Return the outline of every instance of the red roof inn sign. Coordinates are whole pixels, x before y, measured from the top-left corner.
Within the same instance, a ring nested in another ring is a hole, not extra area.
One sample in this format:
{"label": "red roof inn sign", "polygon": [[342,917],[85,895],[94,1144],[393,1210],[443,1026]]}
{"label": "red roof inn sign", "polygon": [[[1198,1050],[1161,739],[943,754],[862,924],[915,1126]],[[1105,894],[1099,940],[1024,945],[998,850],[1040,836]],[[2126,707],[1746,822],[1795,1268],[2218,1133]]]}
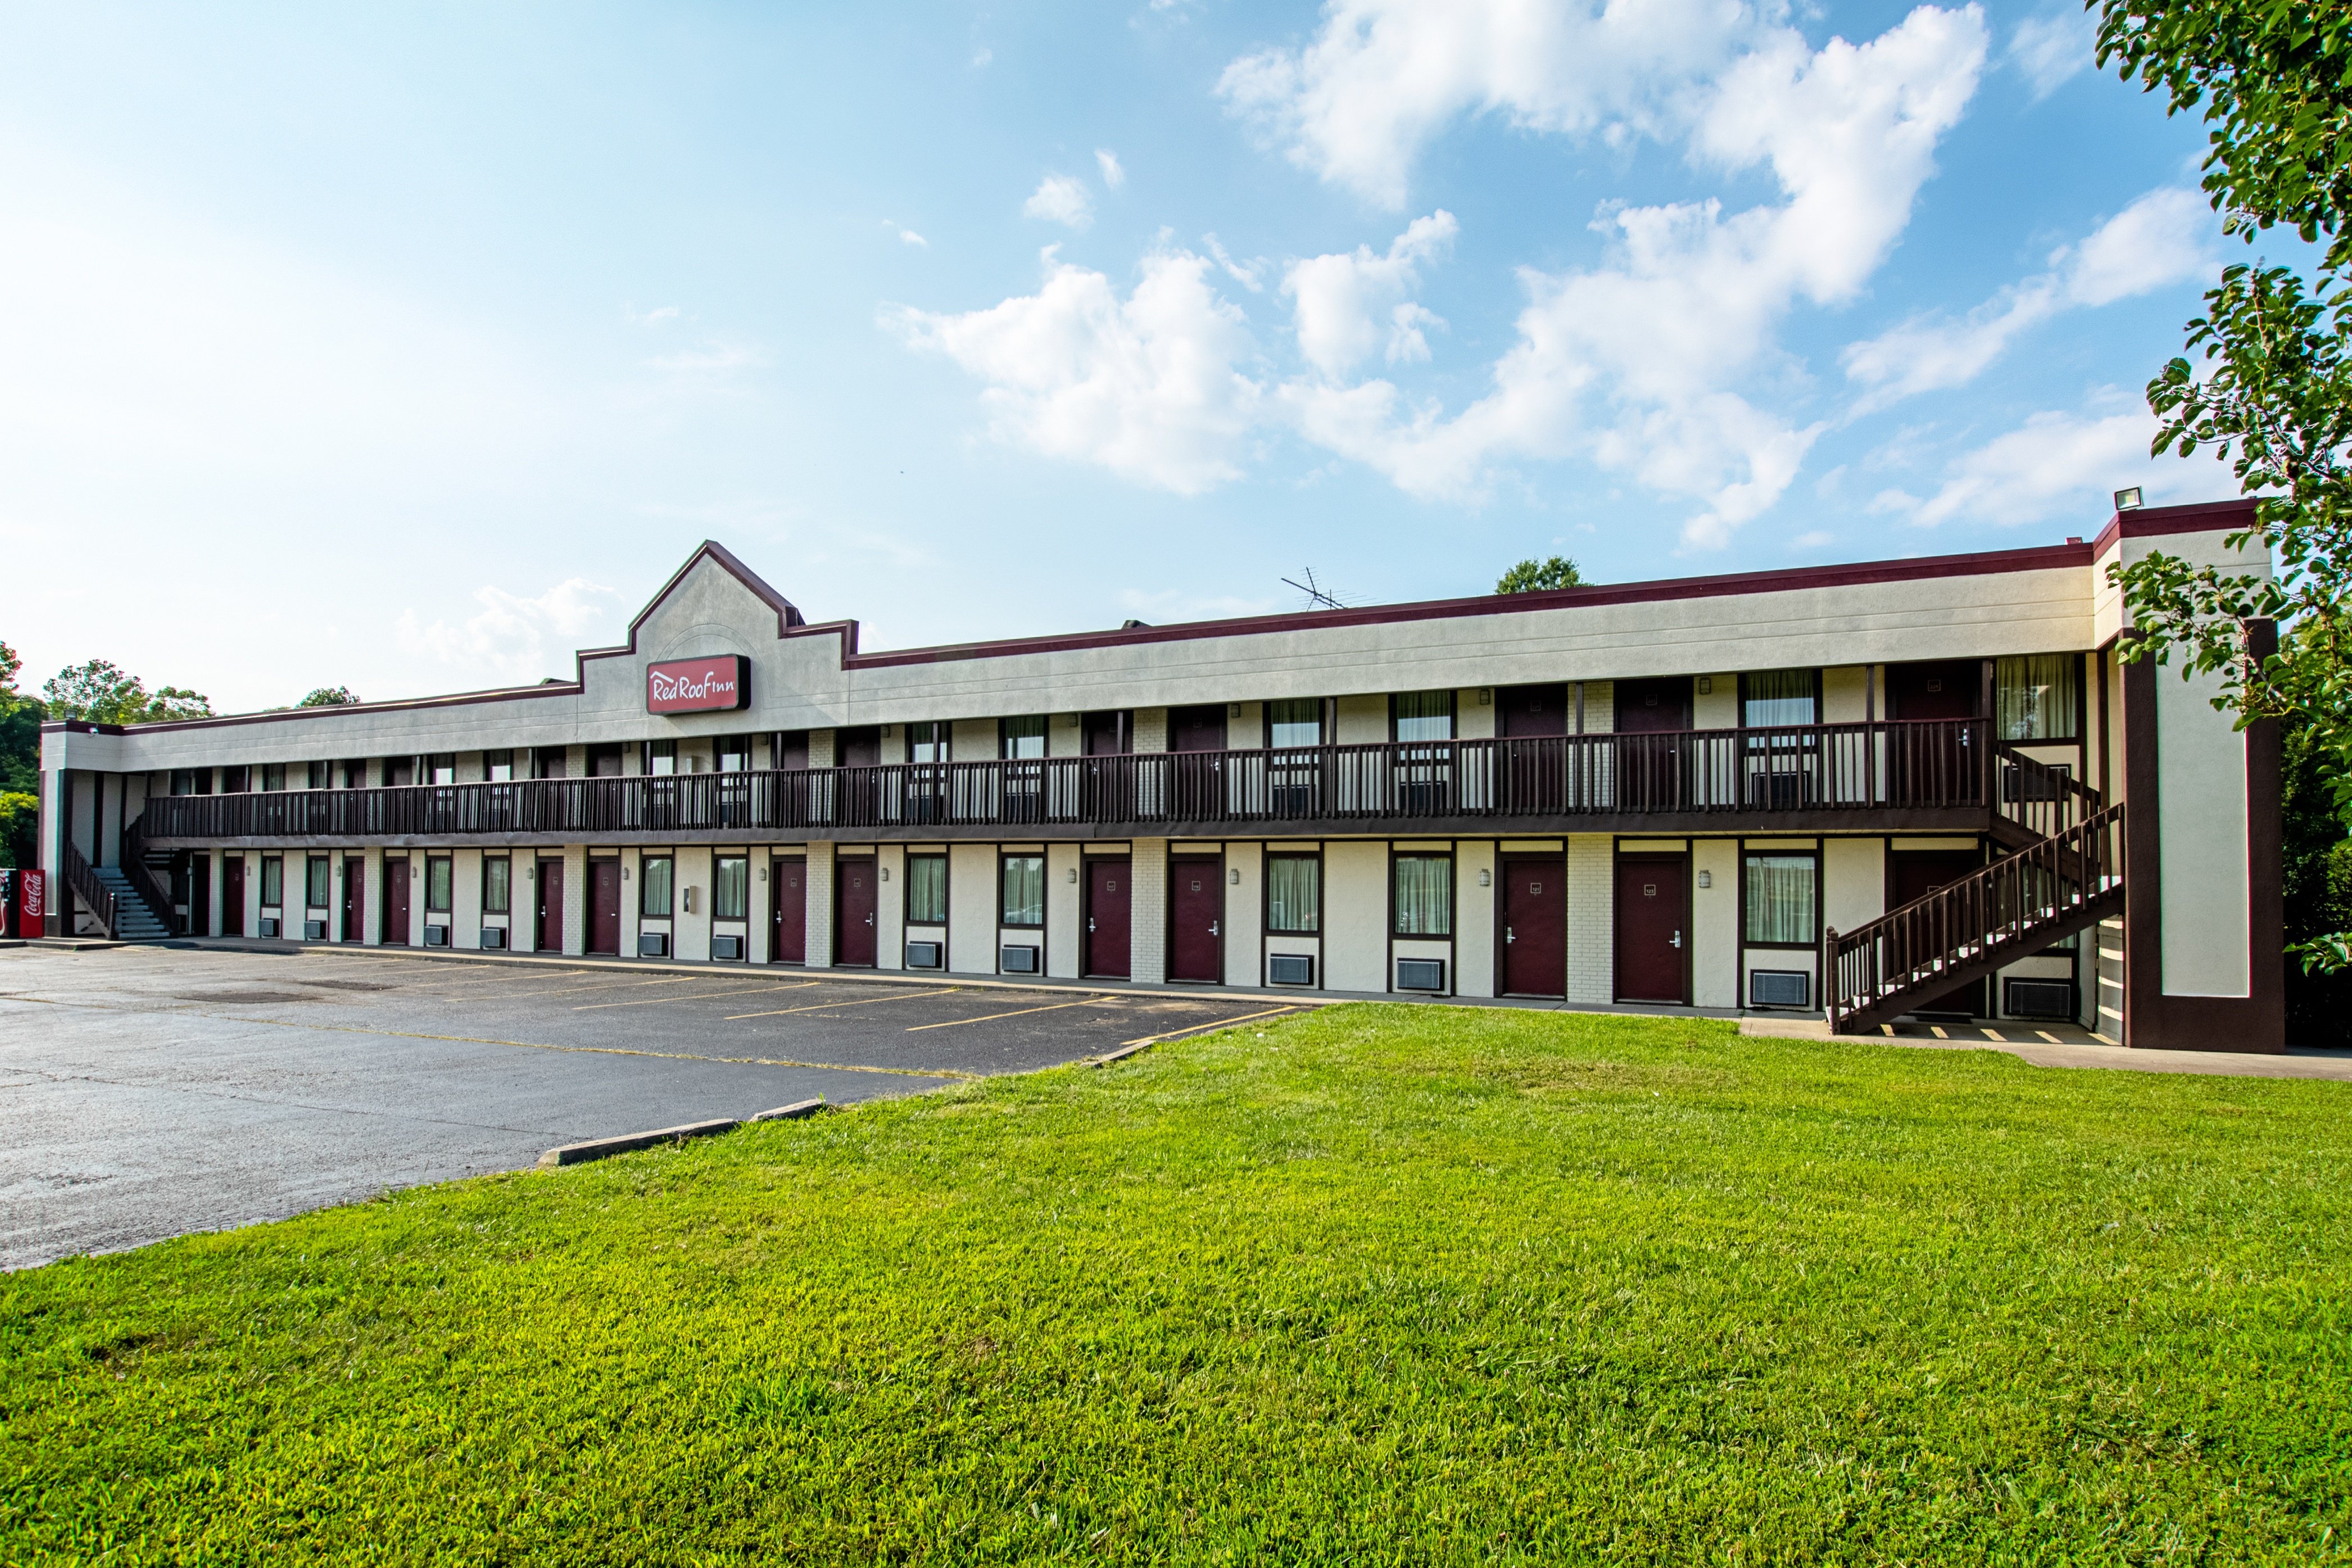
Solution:
{"label": "red roof inn sign", "polygon": [[646,706],[649,713],[672,714],[741,709],[749,706],[748,658],[739,655],[655,663],[647,666]]}

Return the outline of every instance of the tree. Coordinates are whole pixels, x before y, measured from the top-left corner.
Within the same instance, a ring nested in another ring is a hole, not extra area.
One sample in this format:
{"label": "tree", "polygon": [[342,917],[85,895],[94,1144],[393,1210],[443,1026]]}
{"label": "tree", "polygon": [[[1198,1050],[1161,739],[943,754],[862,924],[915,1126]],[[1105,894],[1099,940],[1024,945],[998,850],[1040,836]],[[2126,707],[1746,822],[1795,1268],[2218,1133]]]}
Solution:
{"label": "tree", "polygon": [[192,691],[165,685],[151,695],[140,679],[127,674],[109,661],[93,659],[82,666],[69,668],[44,685],[49,718],[112,724],[137,724],[212,716],[208,699]]}
{"label": "tree", "polygon": [[[2174,114],[2201,108],[2210,133],[2203,184],[2227,230],[2248,240],[2278,225],[2325,248],[2315,284],[2308,287],[2293,268],[2262,263],[2229,267],[2187,332],[2202,369],[2178,356],[2147,386],[2148,404],[2160,421],[2153,453],[2214,447],[2231,460],[2242,489],[2258,494],[2255,527],[2231,538],[2236,546],[2259,539],[2273,554],[2274,576],[2264,584],[2157,552],[2127,569],[2111,568],[2140,635],[2124,646],[2125,659],[2180,660],[2183,675],[2220,674],[2218,708],[2235,712],[2240,728],[2263,718],[2281,721],[2290,750],[2316,762],[2329,786],[2338,839],[2352,824],[2352,680],[2346,595],[2352,583],[2352,293],[2345,279],[2352,256],[2352,7],[2293,0],[2100,0],[2099,61],[2168,95]],[[2309,934],[2294,946],[2309,970],[2352,965],[2352,939],[2342,928]],[[2283,625],[2276,652],[2255,658],[2247,624],[2263,617]]]}
{"label": "tree", "polygon": [[345,686],[315,688],[295,705],[299,709],[304,709],[356,704],[362,700]]}
{"label": "tree", "polygon": [[1509,569],[1497,583],[1495,593],[1502,595],[1558,589],[1579,585],[1582,581],[1578,564],[1570,559],[1555,555],[1544,561],[1525,560]]}

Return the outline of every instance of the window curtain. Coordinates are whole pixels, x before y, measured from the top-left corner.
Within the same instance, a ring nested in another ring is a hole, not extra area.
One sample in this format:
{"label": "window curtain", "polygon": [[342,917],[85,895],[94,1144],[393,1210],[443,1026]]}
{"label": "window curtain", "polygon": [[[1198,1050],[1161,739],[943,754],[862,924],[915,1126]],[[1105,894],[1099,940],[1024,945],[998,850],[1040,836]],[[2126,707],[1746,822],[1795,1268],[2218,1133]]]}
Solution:
{"label": "window curtain", "polygon": [[1817,721],[1814,670],[1807,669],[1787,669],[1752,673],[1742,677],[1743,722],[1748,728],[1766,728],[1815,724]]}
{"label": "window curtain", "polygon": [[672,909],[672,860],[668,856],[646,857],[640,865],[641,915],[656,918],[669,918]]}
{"label": "window curtain", "polygon": [[907,862],[908,891],[908,919],[910,923],[944,924],[948,917],[948,858],[943,856],[910,856]]}
{"label": "window curtain", "polygon": [[1815,941],[1814,922],[1816,862],[1812,857],[1798,855],[1751,855],[1747,858],[1747,942],[1759,943],[1810,943]]}
{"label": "window curtain", "polygon": [[1002,923],[1011,926],[1041,926],[1044,922],[1044,861],[1042,857],[1022,856],[1004,858],[1002,874],[1003,905]]}
{"label": "window curtain", "polygon": [[1395,935],[1444,937],[1451,934],[1451,858],[1441,856],[1398,856],[1393,862]]}
{"label": "window curtain", "polygon": [[[452,906],[453,882],[453,860],[448,858],[428,858],[426,861],[426,907],[429,912],[448,912]],[[268,896],[269,879],[268,873],[269,867],[265,864],[265,901],[274,903],[277,900]]]}
{"label": "window curtain", "polygon": [[2013,742],[2075,740],[2078,697],[2074,655],[2042,655],[2002,658],[1996,661],[1996,716],[2001,739]]}
{"label": "window curtain", "polygon": [[1454,693],[1445,690],[1399,693],[1393,698],[1397,741],[1402,742],[1439,742],[1452,740],[1454,728]]}
{"label": "window curtain", "polygon": [[1319,931],[1319,858],[1306,856],[1276,856],[1267,860],[1268,931],[1278,933],[1312,934]]}
{"label": "window curtain", "polygon": [[1316,747],[1322,743],[1322,702],[1318,698],[1275,700],[1268,705],[1269,742],[1275,749]]}
{"label": "window curtain", "polygon": [[716,919],[734,921],[747,919],[748,900],[749,862],[746,857],[720,857],[717,859],[714,881],[713,913]]}
{"label": "window curtain", "polygon": [[1046,718],[1041,715],[1005,718],[1002,722],[1002,755],[1007,759],[1043,758],[1046,753]]}

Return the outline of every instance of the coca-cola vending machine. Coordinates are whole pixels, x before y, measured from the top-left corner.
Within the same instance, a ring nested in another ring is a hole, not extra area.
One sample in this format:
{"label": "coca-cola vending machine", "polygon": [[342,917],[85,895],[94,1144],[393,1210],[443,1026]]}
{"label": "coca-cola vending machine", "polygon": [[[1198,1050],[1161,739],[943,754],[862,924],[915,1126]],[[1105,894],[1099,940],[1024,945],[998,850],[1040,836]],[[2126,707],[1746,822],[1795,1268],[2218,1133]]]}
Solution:
{"label": "coca-cola vending machine", "polygon": [[15,869],[11,868],[0,868],[0,940],[16,936],[15,917]]}
{"label": "coca-cola vending machine", "polygon": [[28,938],[43,936],[46,914],[46,872],[37,868],[18,868],[14,876],[16,885],[13,906],[16,911],[16,931]]}

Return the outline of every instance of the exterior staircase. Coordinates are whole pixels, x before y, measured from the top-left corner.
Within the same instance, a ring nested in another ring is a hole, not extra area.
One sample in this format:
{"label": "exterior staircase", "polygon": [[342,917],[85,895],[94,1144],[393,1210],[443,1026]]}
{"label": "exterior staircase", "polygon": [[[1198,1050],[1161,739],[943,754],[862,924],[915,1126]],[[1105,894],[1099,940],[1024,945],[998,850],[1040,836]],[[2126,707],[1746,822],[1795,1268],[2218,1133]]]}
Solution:
{"label": "exterior staircase", "polygon": [[114,940],[135,942],[164,940],[173,935],[168,909],[159,913],[150,906],[130,876],[121,867],[100,867],[92,868],[96,880],[112,895],[113,929],[110,931]]}
{"label": "exterior staircase", "polygon": [[2005,750],[2000,759],[2001,800],[1994,819],[1994,838],[2014,853],[1848,932],[1825,931],[1828,1016],[1833,1033],[1864,1033],[1891,1022],[1925,1002],[1983,978],[2120,912],[2125,901],[2123,844],[2125,808],[2062,773]]}

